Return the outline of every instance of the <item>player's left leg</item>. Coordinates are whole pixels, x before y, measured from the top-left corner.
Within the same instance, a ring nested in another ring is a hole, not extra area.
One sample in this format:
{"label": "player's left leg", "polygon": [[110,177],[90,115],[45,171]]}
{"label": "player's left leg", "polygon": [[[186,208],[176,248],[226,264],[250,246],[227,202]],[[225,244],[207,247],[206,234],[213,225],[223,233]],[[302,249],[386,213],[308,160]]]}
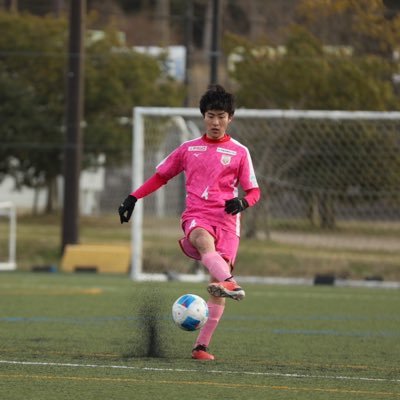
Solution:
{"label": "player's left leg", "polygon": [[207,321],[200,331],[192,351],[192,358],[200,360],[213,360],[216,358],[209,352],[208,347],[211,341],[214,332],[217,327],[220,320],[223,314],[225,306],[225,299],[223,298],[210,296],[210,298],[207,303],[209,310],[209,316]]}
{"label": "player's left leg", "polygon": [[[225,291],[233,289],[220,286],[226,283],[234,283],[232,282],[218,282],[214,279],[211,279],[210,285],[207,287],[210,294],[210,297],[207,303],[209,310],[209,316],[206,324],[202,327],[195,343],[194,349],[192,351],[192,358],[200,360],[214,360],[215,358],[213,354],[209,353],[208,347],[211,341],[213,335],[223,315],[225,307],[225,297],[236,298],[238,292],[237,290],[228,296]],[[217,296],[214,296],[214,294],[217,290]]]}

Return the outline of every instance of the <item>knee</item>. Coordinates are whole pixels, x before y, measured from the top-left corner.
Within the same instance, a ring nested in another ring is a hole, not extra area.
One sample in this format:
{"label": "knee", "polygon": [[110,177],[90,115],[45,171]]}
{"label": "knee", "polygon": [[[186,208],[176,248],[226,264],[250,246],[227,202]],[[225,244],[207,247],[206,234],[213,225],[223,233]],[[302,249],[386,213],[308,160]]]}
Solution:
{"label": "knee", "polygon": [[215,251],[214,239],[207,231],[198,229],[200,230],[193,231],[189,239],[192,244],[199,252],[201,254],[212,251]]}
{"label": "knee", "polygon": [[193,244],[198,250],[201,254],[206,252],[210,250],[210,244],[209,240],[206,237],[202,236],[198,236],[193,242]]}

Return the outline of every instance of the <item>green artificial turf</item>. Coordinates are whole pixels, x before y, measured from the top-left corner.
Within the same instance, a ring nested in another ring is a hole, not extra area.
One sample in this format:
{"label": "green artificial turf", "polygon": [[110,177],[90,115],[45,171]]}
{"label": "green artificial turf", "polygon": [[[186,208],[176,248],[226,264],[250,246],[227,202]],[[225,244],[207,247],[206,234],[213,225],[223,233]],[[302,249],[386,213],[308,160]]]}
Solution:
{"label": "green artificial turf", "polygon": [[200,362],[189,358],[196,334],[179,330],[171,320],[170,309],[176,298],[185,293],[194,293],[206,298],[205,284],[174,282],[155,283],[133,282],[126,276],[113,276],[90,274],[3,272],[0,277],[0,398],[5,400],[24,399],[138,399],[347,399],[400,399],[400,318],[399,314],[400,292],[394,289],[346,288],[327,286],[280,286],[246,285],[247,297],[243,302],[227,301],[227,308],[209,348],[217,358],[215,362]]}

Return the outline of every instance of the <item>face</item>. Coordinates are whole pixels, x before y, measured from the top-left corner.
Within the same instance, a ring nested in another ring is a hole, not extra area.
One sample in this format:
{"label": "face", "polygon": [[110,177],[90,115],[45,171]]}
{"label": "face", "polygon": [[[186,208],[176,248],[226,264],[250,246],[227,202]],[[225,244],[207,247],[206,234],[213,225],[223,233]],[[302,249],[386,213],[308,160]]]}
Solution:
{"label": "face", "polygon": [[207,137],[214,140],[222,138],[226,132],[228,126],[232,119],[227,112],[220,110],[210,110],[205,113],[204,118],[206,133]]}

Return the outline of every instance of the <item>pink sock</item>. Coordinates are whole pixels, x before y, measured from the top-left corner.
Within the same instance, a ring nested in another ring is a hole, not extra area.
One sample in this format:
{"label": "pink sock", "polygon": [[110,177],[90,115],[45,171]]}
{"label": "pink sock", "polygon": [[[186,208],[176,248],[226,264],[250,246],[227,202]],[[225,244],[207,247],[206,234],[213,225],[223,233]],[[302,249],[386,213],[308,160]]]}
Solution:
{"label": "pink sock", "polygon": [[213,334],[223,314],[225,306],[212,303],[208,302],[209,312],[209,317],[205,325],[201,329],[196,341],[195,346],[200,345],[208,346],[211,340]]}
{"label": "pink sock", "polygon": [[208,270],[211,276],[215,278],[219,281],[223,281],[231,277],[230,268],[226,261],[223,259],[219,253],[215,251],[216,252],[210,252],[203,255],[201,260],[204,265]]}

